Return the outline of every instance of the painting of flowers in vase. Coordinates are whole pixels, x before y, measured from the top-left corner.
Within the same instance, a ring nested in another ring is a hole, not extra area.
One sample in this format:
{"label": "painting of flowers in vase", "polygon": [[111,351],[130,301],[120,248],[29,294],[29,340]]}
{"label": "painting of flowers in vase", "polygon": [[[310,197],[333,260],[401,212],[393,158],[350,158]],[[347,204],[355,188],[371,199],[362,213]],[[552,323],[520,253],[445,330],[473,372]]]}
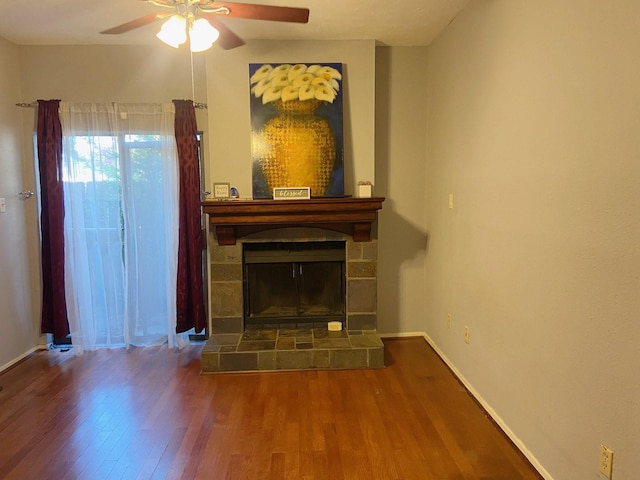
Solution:
{"label": "painting of flowers in vase", "polygon": [[344,178],[342,100],[342,64],[336,63],[314,64],[272,64],[249,64],[252,154],[252,180],[253,198],[258,199],[272,198],[274,188],[293,187],[310,187],[312,197],[344,197]]}

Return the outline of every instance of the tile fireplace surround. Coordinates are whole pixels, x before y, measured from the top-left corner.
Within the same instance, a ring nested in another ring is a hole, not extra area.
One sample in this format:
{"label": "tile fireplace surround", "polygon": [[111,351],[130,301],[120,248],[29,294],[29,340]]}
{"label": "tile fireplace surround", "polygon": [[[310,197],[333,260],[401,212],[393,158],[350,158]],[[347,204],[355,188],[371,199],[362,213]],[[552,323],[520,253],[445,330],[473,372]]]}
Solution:
{"label": "tile fireplace surround", "polygon": [[[342,199],[315,199],[304,201],[207,201],[203,203],[204,213],[208,214],[212,232],[209,239],[210,259],[211,330],[209,338],[202,350],[201,359],[203,373],[313,369],[384,368],[383,345],[377,333],[377,242],[375,228],[376,213],[384,199]],[[245,326],[243,318],[243,245],[248,242],[307,242],[345,241],[346,303],[345,328],[341,331],[328,331],[326,323],[272,324]]]}

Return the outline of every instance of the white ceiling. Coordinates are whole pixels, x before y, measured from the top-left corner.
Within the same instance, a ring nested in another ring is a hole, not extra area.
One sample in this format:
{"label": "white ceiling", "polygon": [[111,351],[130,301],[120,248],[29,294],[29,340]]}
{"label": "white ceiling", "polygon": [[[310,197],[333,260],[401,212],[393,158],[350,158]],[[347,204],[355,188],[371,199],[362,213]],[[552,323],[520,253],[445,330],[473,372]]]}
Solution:
{"label": "white ceiling", "polygon": [[[310,8],[309,24],[299,24],[226,18],[222,21],[238,35],[246,40],[257,39],[310,40],[376,40],[379,44],[393,46],[413,46],[428,45],[450,22],[469,0],[251,0],[247,3]],[[159,22],[119,35],[102,35],[98,32],[151,13],[165,10],[140,0],[0,0],[0,36],[18,45],[151,44],[160,42],[154,37],[160,26]]]}

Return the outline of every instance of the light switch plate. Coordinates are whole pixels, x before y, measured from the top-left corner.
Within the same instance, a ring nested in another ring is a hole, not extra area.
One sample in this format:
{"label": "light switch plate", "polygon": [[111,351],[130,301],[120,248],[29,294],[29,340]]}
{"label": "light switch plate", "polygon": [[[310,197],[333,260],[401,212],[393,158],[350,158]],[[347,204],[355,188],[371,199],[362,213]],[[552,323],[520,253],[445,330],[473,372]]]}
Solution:
{"label": "light switch plate", "polygon": [[6,205],[5,198],[0,198],[0,213],[5,213],[6,211]]}

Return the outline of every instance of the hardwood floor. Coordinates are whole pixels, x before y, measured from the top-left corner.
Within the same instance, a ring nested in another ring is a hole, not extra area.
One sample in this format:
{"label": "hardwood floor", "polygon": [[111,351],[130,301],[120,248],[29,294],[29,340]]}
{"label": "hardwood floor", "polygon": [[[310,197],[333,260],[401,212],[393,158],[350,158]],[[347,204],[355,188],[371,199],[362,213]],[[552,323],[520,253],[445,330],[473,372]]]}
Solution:
{"label": "hardwood floor", "polygon": [[178,353],[166,348],[134,348],[130,350],[102,350],[74,358],[72,352],[39,352],[0,376],[0,479],[329,479],[512,480],[541,478],[467,393],[422,338],[385,340],[386,369],[200,375],[200,346],[191,346]]}

